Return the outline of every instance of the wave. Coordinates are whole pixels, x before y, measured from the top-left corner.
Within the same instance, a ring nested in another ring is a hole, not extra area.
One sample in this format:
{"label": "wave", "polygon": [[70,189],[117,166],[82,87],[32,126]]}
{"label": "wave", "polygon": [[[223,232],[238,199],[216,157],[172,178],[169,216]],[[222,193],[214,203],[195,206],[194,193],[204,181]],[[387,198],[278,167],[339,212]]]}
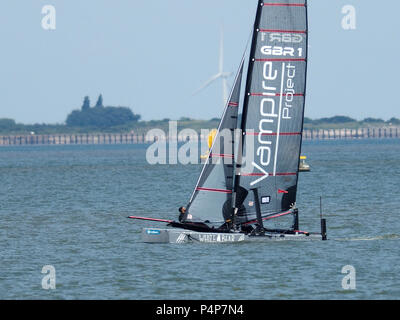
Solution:
{"label": "wave", "polygon": [[350,238],[334,239],[332,240],[341,241],[366,241],[383,240],[387,240],[396,239],[400,238],[400,235],[398,234],[389,234],[385,235],[368,237]]}

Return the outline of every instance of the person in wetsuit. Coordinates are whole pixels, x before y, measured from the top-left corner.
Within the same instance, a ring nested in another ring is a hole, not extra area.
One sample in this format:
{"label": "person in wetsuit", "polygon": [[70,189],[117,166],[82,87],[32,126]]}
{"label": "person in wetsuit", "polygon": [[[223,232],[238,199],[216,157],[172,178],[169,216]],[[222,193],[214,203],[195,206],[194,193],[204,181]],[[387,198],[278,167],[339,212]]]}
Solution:
{"label": "person in wetsuit", "polygon": [[181,207],[178,209],[180,213],[179,215],[179,219],[178,217],[179,222],[183,222],[183,218],[184,218],[186,212],[186,208],[185,207]]}

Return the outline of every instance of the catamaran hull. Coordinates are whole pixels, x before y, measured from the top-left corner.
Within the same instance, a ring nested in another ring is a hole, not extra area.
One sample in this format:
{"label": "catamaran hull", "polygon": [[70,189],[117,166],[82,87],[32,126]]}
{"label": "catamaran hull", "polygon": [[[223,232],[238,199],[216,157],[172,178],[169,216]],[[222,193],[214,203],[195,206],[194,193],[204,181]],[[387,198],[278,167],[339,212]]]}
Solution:
{"label": "catamaran hull", "polygon": [[230,243],[237,242],[260,241],[272,241],[299,240],[322,240],[321,234],[309,234],[307,235],[302,233],[296,234],[286,234],[266,233],[265,236],[251,236],[240,233],[216,233],[198,232],[181,229],[170,229],[148,228],[144,228],[142,231],[142,240],[146,243],[188,243],[192,242],[207,243]]}

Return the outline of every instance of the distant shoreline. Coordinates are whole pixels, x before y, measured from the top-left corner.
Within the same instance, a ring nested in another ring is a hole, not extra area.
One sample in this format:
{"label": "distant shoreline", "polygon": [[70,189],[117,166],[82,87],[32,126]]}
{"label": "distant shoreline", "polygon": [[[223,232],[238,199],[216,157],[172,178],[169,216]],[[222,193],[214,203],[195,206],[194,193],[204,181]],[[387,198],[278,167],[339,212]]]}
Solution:
{"label": "distant shoreline", "polygon": [[[0,122],[0,136],[31,135],[82,135],[89,134],[93,135],[104,134],[131,134],[142,135],[153,129],[160,129],[167,133],[169,129],[169,121],[176,121],[178,132],[184,129],[192,129],[200,134],[201,129],[210,130],[218,127],[220,119],[216,118],[209,120],[197,120],[186,118],[182,118],[179,120],[169,120],[171,119],[131,122],[121,126],[98,128],[100,127],[72,127],[62,124],[35,124],[31,125],[19,124],[14,123],[10,128]],[[345,128],[349,130],[389,128],[400,128],[400,123],[396,122],[383,121],[375,121],[367,122],[354,120],[354,121],[345,122],[335,121],[338,117],[327,118],[314,120],[305,117],[304,126],[304,130],[337,130]],[[0,119],[4,121],[11,119]]]}
{"label": "distant shoreline", "polygon": [[[33,134],[29,135],[0,135],[0,146],[36,145],[89,145],[112,144],[134,144],[153,143],[159,139],[151,134],[119,133],[104,133],[102,134],[60,134],[38,135]],[[353,129],[349,128],[335,129],[305,129],[303,132],[303,140],[329,140],[352,139],[400,138],[400,127],[384,127],[382,128],[363,128]],[[189,137],[192,141],[199,139],[203,142],[207,137],[203,135],[196,134]],[[189,139],[185,134],[177,137],[170,137],[180,142],[184,142]],[[167,137],[161,140],[169,139]]]}

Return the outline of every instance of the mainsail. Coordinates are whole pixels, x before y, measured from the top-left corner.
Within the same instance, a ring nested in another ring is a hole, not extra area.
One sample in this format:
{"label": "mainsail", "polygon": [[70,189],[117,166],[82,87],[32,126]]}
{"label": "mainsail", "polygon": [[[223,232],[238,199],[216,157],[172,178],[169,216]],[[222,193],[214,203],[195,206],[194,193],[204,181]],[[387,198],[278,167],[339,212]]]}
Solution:
{"label": "mainsail", "polygon": [[198,221],[219,224],[231,216],[233,208],[232,200],[234,173],[234,150],[235,146],[234,139],[234,132],[237,127],[240,92],[243,69],[244,59],[242,59],[234,84],[231,94],[224,111],[219,127],[209,154],[187,208],[186,221]]}
{"label": "mainsail", "polygon": [[[307,3],[303,0],[268,0],[259,2],[255,22],[251,47],[241,128],[243,132],[242,152],[244,156],[244,163],[238,167],[234,192],[237,198],[235,205],[239,210],[237,220],[242,223],[256,219],[256,213],[257,201],[260,205],[262,217],[285,215],[294,205],[296,200],[299,160],[301,148],[304,112],[307,60]],[[258,194],[260,199],[255,199],[254,194]]]}

